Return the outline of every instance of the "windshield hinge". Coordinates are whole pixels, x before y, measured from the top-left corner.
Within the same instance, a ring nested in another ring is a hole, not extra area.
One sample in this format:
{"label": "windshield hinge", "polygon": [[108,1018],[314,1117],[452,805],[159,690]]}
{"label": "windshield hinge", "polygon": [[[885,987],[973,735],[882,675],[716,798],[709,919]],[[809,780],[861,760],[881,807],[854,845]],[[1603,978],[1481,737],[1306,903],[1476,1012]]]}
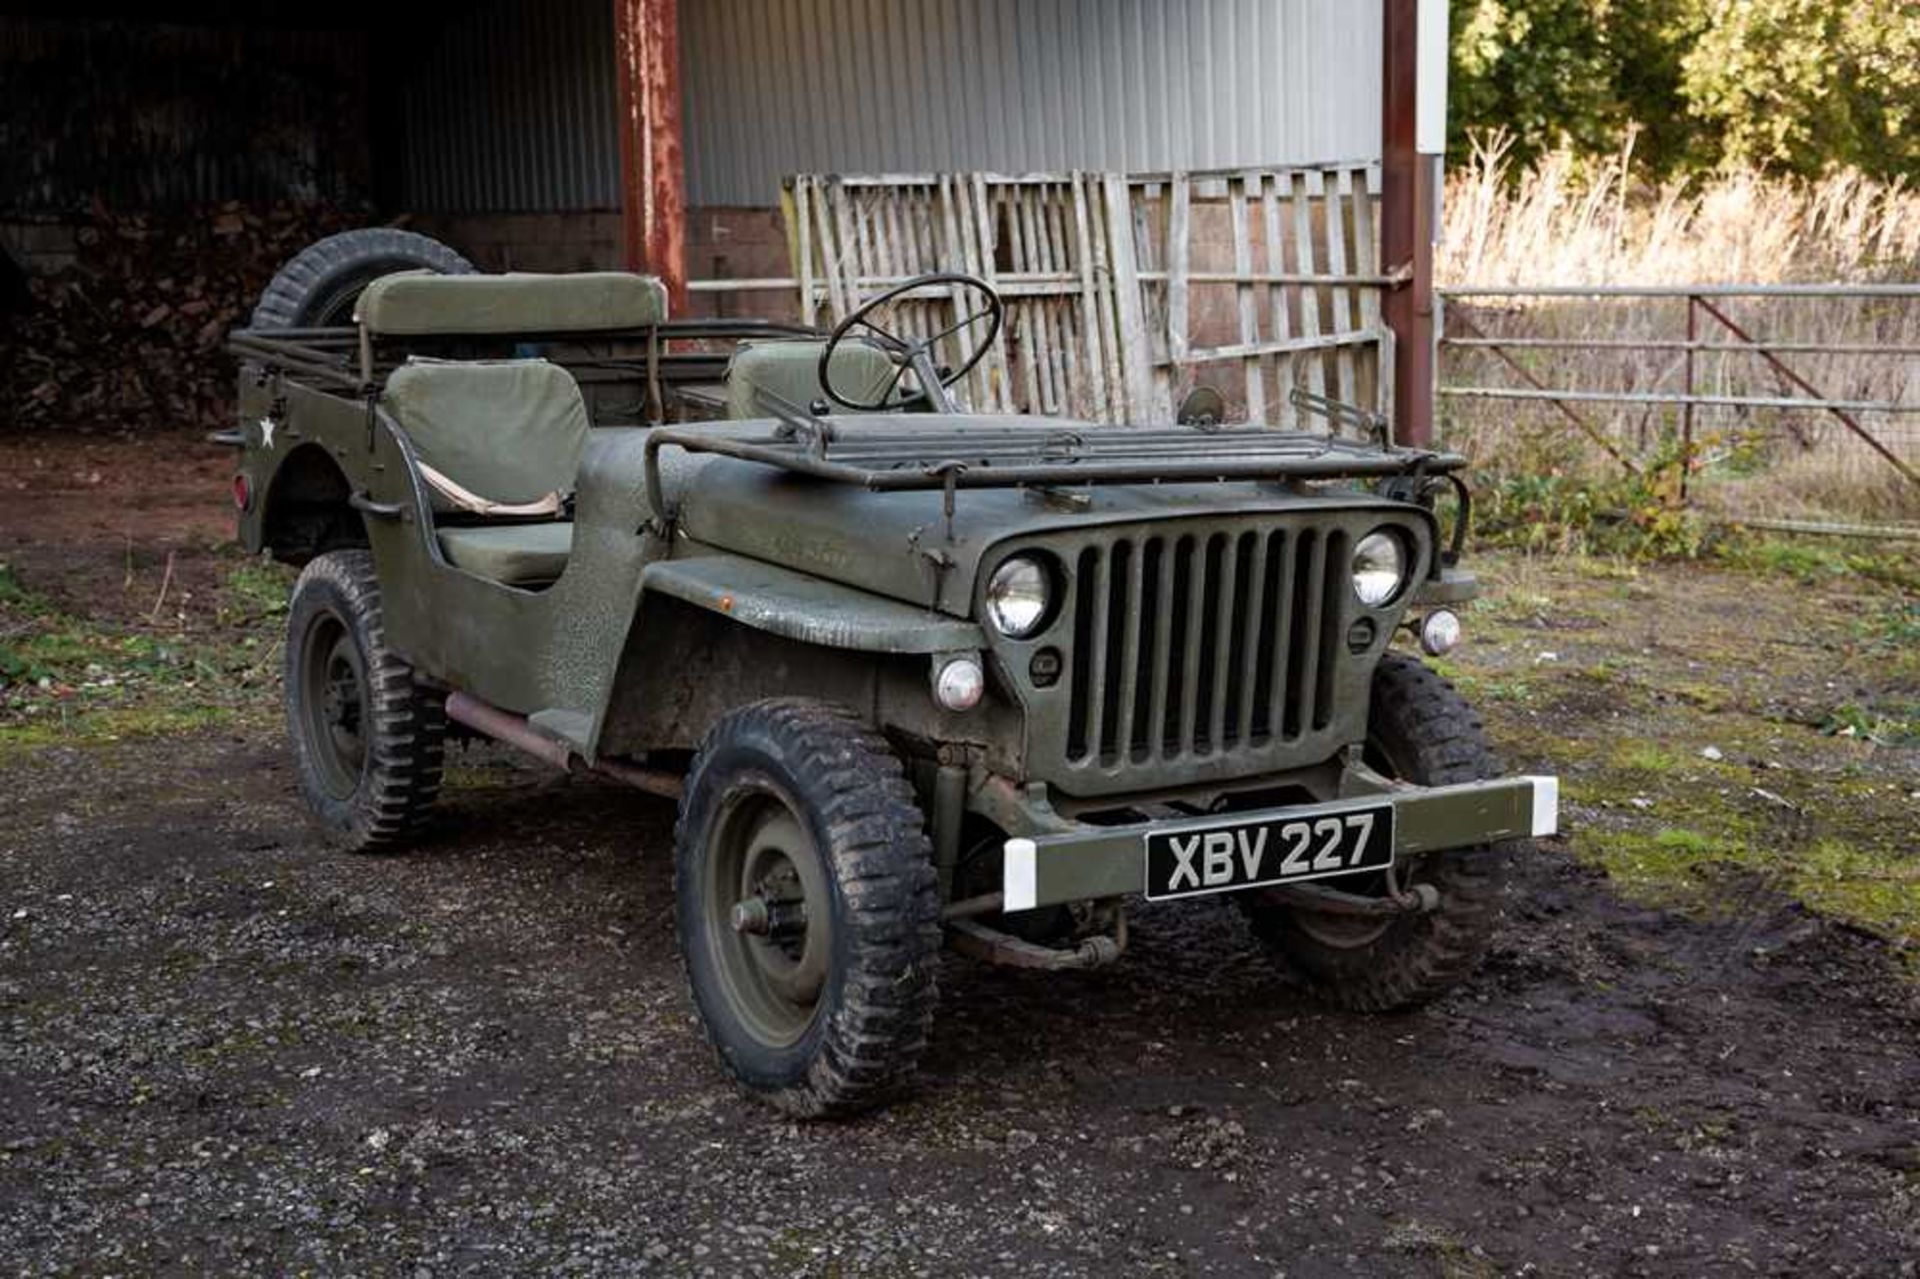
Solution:
{"label": "windshield hinge", "polygon": [[1295,387],[1289,397],[1294,406],[1308,413],[1325,418],[1336,427],[1345,426],[1357,430],[1383,450],[1392,446],[1391,423],[1385,415],[1342,400]]}

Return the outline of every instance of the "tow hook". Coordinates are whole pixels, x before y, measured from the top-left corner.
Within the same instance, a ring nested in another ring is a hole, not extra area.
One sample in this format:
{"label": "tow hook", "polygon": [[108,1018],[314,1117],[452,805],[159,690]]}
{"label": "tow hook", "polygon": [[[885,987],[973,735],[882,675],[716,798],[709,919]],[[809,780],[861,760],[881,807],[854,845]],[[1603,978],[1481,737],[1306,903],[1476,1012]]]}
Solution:
{"label": "tow hook", "polygon": [[1358,895],[1316,885],[1284,885],[1267,889],[1269,901],[1324,913],[1354,916],[1390,916],[1427,914],[1437,911],[1442,901],[1438,889],[1431,884],[1421,883],[1389,896],[1375,897]]}
{"label": "tow hook", "polygon": [[1119,959],[1127,947],[1127,926],[1124,908],[1118,901],[1111,903],[1111,933],[1097,933],[1081,939],[1072,947],[1053,947],[1030,942],[981,923],[969,916],[976,903],[983,905],[1000,895],[994,894],[959,905],[958,913],[950,906],[945,922],[949,932],[949,944],[957,951],[972,958],[1004,966],[1048,970],[1087,970],[1108,966]]}
{"label": "tow hook", "polygon": [[1123,945],[1114,937],[1099,935],[1084,939],[1072,948],[1055,948],[1032,943],[967,919],[949,920],[950,943],[956,951],[973,958],[1003,966],[1050,970],[1092,969],[1106,966],[1117,960],[1123,952]]}

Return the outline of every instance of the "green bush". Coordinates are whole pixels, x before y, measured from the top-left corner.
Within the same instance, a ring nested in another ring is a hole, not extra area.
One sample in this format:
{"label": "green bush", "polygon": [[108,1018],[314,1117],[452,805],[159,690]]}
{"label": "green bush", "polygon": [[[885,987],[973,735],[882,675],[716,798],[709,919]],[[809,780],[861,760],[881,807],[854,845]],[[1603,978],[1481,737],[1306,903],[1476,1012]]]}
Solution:
{"label": "green bush", "polygon": [[1659,173],[1710,168],[1724,160],[1810,175],[1849,166],[1881,179],[1920,178],[1920,7],[1911,0],[1452,0],[1451,145],[1457,159],[1474,131],[1504,130],[1518,138],[1515,157],[1523,163],[1564,143],[1590,155],[1611,154],[1628,125],[1639,126],[1638,152]]}
{"label": "green bush", "polygon": [[1622,470],[1600,477],[1556,454],[1566,449],[1565,436],[1535,436],[1525,448],[1501,458],[1495,466],[1480,468],[1475,484],[1473,528],[1480,543],[1528,550],[1655,559],[1696,557],[1709,543],[1710,525],[1681,502],[1682,452],[1676,439],[1645,460],[1637,474]]}

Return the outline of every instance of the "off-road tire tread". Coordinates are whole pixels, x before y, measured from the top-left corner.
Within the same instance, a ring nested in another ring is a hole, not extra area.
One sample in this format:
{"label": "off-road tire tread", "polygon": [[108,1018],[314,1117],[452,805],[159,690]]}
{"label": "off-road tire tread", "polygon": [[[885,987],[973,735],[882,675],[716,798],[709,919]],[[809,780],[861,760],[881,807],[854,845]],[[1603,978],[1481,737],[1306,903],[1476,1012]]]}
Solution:
{"label": "off-road tire tread", "polygon": [[318,556],[305,566],[293,589],[286,660],[288,726],[303,787],[308,786],[293,690],[299,671],[296,643],[305,614],[301,594],[326,587],[337,593],[347,623],[359,639],[366,671],[368,711],[372,726],[368,766],[345,826],[322,819],[332,841],[350,851],[368,853],[394,852],[411,841],[428,821],[442,782],[447,725],[443,695],[416,682],[411,667],[386,644],[380,587],[370,550],[350,548]]}
{"label": "off-road tire tread", "polygon": [[[943,941],[937,880],[924,821],[897,755],[883,737],[841,706],[805,698],[776,698],[730,713],[710,730],[687,775],[689,797],[710,760],[742,729],[753,725],[793,746],[797,788],[817,809],[831,876],[845,905],[835,927],[848,931],[850,955],[839,998],[803,1082],[758,1094],[774,1107],[800,1118],[852,1115],[895,1099],[910,1089],[927,1044],[937,1000],[936,969]],[[705,850],[701,831],[692,827],[684,801],[676,831],[678,889],[683,896]]]}
{"label": "off-road tire tread", "polygon": [[[1327,947],[1291,926],[1292,910],[1247,900],[1247,912],[1254,934],[1326,1001],[1353,1011],[1382,1012],[1419,1007],[1455,987],[1477,967],[1489,946],[1498,922],[1508,859],[1504,849],[1481,845],[1435,853],[1425,864],[1420,877],[1440,890],[1443,905],[1435,913],[1409,918],[1363,949],[1348,951]],[[1504,767],[1487,742],[1481,720],[1454,686],[1415,658],[1388,653],[1375,672],[1370,695],[1370,722],[1397,728],[1404,748],[1414,757],[1410,780],[1426,785],[1449,785],[1501,776]]]}
{"label": "off-road tire tread", "polygon": [[343,231],[316,241],[287,261],[267,284],[249,320],[253,328],[305,327],[317,321],[311,310],[318,302],[332,298],[341,284],[357,279],[362,286],[379,275],[412,269],[429,269],[444,274],[471,274],[477,269],[455,250],[428,236],[396,228],[376,227]]}

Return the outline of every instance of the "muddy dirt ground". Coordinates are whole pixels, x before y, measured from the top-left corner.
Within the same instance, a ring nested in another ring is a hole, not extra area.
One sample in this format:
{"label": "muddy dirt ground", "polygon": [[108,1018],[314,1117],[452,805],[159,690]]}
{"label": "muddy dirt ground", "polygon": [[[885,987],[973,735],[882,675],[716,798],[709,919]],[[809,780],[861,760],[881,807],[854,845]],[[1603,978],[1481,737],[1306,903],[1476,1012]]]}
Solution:
{"label": "muddy dirt ground", "polygon": [[[1807,584],[1695,566],[1623,568],[1490,560],[1497,587],[1454,665],[1517,767],[1568,773],[1570,831],[1515,865],[1503,940],[1471,984],[1429,1010],[1381,1019],[1330,1012],[1272,969],[1232,911],[1213,901],[1137,912],[1133,950],[1111,971],[1028,976],[947,959],[942,1010],[918,1099],[857,1123],[797,1127],[746,1101],[724,1080],[693,1026],[672,938],[668,802],[546,774],[488,748],[458,756],[438,831],[410,856],[356,860],[325,851],[302,822],[267,685],[222,696],[230,714],[160,734],[85,716],[49,735],[31,700],[65,696],[55,676],[14,702],[0,773],[0,1272],[41,1273],[579,1273],[1913,1274],[1920,1254],[1920,1003],[1904,947],[1920,768],[1914,748],[1874,742],[1874,715],[1907,694],[1904,660],[1874,646],[1889,588],[1851,578]],[[271,648],[276,617],[243,603],[224,517],[220,455],[177,444],[0,447],[0,559],[39,612],[9,614],[13,630],[58,624]],[[1797,847],[1842,848],[1877,879],[1865,897],[1767,870]],[[150,695],[199,697],[251,657]],[[1739,910],[1707,908],[1731,884]]]}

